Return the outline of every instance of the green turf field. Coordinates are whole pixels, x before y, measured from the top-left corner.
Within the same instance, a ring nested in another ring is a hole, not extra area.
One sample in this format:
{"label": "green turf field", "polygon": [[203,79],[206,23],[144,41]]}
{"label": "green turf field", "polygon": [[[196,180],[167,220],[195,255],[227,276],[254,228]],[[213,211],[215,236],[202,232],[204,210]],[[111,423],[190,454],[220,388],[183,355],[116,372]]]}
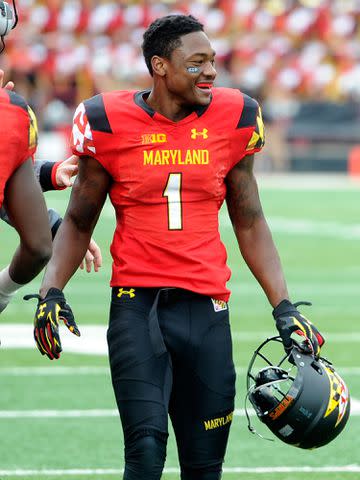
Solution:
{"label": "green turf field", "polygon": [[[241,414],[235,416],[223,476],[225,480],[239,479],[294,480],[306,479],[355,480],[360,478],[359,442],[360,434],[360,328],[359,324],[360,272],[360,185],[326,186],[326,180],[320,177],[313,187],[302,177],[296,182],[260,182],[263,205],[281,256],[293,300],[308,300],[313,302],[313,307],[303,307],[303,312],[316,324],[328,340],[322,354],[333,362],[348,384],[354,401],[353,414],[343,434],[330,445],[314,451],[303,451],[281,443],[262,440],[248,432],[245,419]],[[65,480],[121,478],[123,448],[121,431],[111,388],[106,355],[76,354],[65,351],[59,361],[51,362],[34,348],[7,348],[1,324],[31,323],[35,302],[23,302],[20,294],[1,316],[0,329],[3,344],[0,353],[0,479],[31,478],[42,480],[61,478]],[[228,249],[229,261],[233,274],[230,285],[233,292],[230,303],[234,342],[234,352],[237,371],[237,410],[243,409],[245,390],[245,368],[253,351],[264,337],[275,332],[270,308],[264,295],[239,256],[231,228],[223,211],[221,215],[222,237]],[[110,261],[108,250],[114,224],[111,205],[106,205],[94,236],[103,249],[104,265],[99,274],[78,272],[66,290],[67,297],[74,310],[80,330],[82,325],[106,325],[108,312]],[[17,241],[16,236],[5,224],[0,224],[0,266],[5,265]],[[175,443],[171,435],[164,480],[178,480]],[[64,213],[67,192],[47,194],[48,205]],[[39,283],[38,279],[24,289],[24,293],[35,292]],[[254,419],[256,428],[266,436],[265,428]],[[62,329],[63,337],[71,334]]]}

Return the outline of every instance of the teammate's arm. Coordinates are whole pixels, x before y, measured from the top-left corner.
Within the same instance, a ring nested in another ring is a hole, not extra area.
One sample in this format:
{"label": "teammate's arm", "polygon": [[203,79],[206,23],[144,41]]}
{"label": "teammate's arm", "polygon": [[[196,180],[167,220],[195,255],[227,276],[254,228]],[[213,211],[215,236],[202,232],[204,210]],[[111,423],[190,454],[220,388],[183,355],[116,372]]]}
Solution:
{"label": "teammate's arm", "polygon": [[84,256],[89,244],[91,236],[106,198],[110,183],[110,176],[97,160],[90,157],[81,157],[79,161],[79,168],[78,175],[73,187],[68,207],[62,223],[55,238],[53,248],[53,255],[47,267],[40,291],[41,297],[45,296],[49,288],[54,287],[62,290],[77,269]]}
{"label": "teammate's arm", "polygon": [[263,213],[258,191],[257,184],[253,171],[254,155],[245,156],[226,176],[227,192],[226,200],[229,214],[235,233],[241,253],[248,266],[268,297],[270,303],[274,308],[284,299],[288,299],[288,293],[279,256],[273,241],[271,233]]}
{"label": "teammate's arm", "polygon": [[30,158],[15,171],[6,184],[4,205],[7,213],[12,224],[18,233],[20,238],[20,244],[13,257],[9,267],[9,273],[12,280],[19,284],[25,284],[31,281],[43,268],[51,256],[51,235],[45,201],[39,185],[35,177],[31,159]]}
{"label": "teammate's arm", "polygon": [[56,190],[63,189],[72,186],[73,182],[73,177],[78,173],[78,156],[73,155],[68,158],[60,162],[42,161],[36,160],[34,164],[35,172],[43,191]]}
{"label": "teammate's arm", "polygon": [[[43,191],[64,189],[73,185],[73,178],[78,172],[78,164],[79,156],[73,155],[61,162],[41,161],[36,160],[34,164],[35,175],[38,180]],[[91,239],[85,256],[80,264],[80,269],[86,268],[86,272],[90,273],[93,267],[96,273],[102,265],[102,257],[101,250],[93,238]],[[62,219],[58,212],[52,209],[48,209],[48,215],[52,236],[54,238],[60,226]],[[12,226],[11,222],[4,207],[0,208],[0,219]]]}
{"label": "teammate's arm", "polygon": [[[274,307],[273,316],[286,352],[290,351],[294,341],[305,351],[319,356],[321,347],[324,343],[324,339],[315,326],[300,313],[296,307],[303,302],[293,304],[289,301],[289,297],[279,256],[263,213],[256,181],[253,173],[254,155],[243,158],[229,173],[226,179],[227,185],[227,206],[240,249],[242,255],[250,269],[262,287],[269,300],[270,304]],[[296,339],[299,334],[304,341],[300,344]]]}

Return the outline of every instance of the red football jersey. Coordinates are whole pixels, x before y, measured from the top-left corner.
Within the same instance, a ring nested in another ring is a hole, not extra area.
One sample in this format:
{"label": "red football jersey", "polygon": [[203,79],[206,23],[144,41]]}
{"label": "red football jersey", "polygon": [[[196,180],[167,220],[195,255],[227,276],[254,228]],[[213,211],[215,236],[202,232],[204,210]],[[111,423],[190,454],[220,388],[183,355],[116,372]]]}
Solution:
{"label": "red football jersey", "polygon": [[0,115],[1,119],[0,138],[0,208],[4,199],[4,191],[6,183],[16,169],[30,157],[33,157],[37,144],[37,127],[36,118],[33,112],[22,97],[15,93],[5,89],[0,89]]}
{"label": "red football jersey", "polygon": [[109,194],[116,213],[117,224],[111,248],[113,260],[111,286],[166,287],[179,287],[227,301],[230,293],[226,286],[231,273],[226,264],[226,251],[219,234],[218,213],[226,194],[225,178],[230,169],[246,155],[259,151],[264,144],[264,132],[260,109],[256,101],[236,89],[214,88],[211,102],[208,106],[199,108],[181,121],[174,122],[155,112],[144,102],[144,96],[149,92],[117,91],[98,95],[80,104],[75,113],[71,140],[73,152],[78,155],[93,156],[108,171],[113,180]]}

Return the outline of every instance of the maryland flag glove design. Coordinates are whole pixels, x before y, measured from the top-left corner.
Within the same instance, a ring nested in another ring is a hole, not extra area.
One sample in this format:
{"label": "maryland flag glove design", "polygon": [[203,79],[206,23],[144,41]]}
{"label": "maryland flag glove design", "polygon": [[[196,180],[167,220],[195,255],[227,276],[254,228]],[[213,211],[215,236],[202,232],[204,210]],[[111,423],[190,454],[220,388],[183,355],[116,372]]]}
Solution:
{"label": "maryland flag glove design", "polygon": [[[285,351],[288,353],[292,348],[295,342],[304,352],[313,354],[317,358],[319,357],[321,348],[324,344],[325,340],[314,325],[297,310],[298,305],[312,305],[308,302],[298,302],[293,304],[288,300],[283,300],[272,312],[274,318],[276,322],[276,326],[283,343]],[[293,333],[304,337],[304,341],[299,344],[296,340],[291,337]]]}
{"label": "maryland flag glove design", "polygon": [[47,355],[50,360],[58,359],[62,350],[59,332],[59,320],[62,320],[70,331],[75,335],[80,336],[80,332],[76,324],[71,308],[66,302],[63,292],[56,288],[50,288],[43,299],[38,295],[26,295],[23,299],[28,300],[32,298],[38,298],[38,304],[34,319],[34,336],[37,347],[42,355]]}

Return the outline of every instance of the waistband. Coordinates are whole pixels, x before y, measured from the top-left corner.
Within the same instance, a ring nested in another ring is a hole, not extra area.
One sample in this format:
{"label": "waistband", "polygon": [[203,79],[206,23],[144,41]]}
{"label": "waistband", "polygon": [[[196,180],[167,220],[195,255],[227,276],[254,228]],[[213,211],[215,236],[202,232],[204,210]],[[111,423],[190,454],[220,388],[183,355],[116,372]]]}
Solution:
{"label": "waistband", "polygon": [[116,298],[124,295],[130,299],[135,297],[139,300],[146,303],[150,308],[148,317],[149,325],[149,332],[150,338],[153,348],[154,354],[159,357],[167,351],[166,347],[159,323],[158,310],[158,306],[172,303],[181,300],[203,297],[203,295],[183,289],[170,287],[166,288],[154,288],[120,287],[112,287],[112,296]]}
{"label": "waistband", "polygon": [[123,295],[132,298],[135,296],[139,299],[152,304],[158,295],[158,304],[164,304],[171,303],[179,300],[186,299],[199,298],[204,296],[198,293],[183,289],[174,287],[151,288],[141,287],[112,287],[112,297],[118,297]]}

